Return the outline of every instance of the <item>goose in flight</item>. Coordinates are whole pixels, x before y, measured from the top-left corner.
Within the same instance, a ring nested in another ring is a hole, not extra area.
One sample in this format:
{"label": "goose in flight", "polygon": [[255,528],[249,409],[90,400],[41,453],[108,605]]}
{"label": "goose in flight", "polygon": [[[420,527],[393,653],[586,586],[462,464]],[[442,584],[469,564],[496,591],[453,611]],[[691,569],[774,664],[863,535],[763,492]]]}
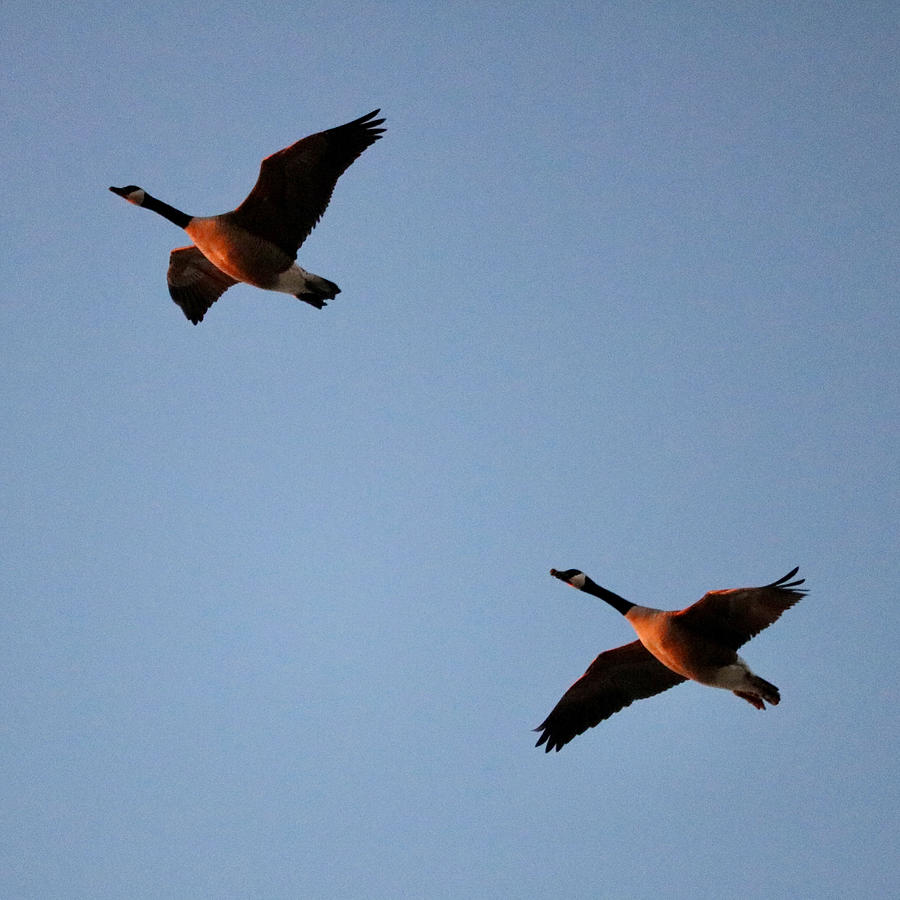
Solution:
{"label": "goose in flight", "polygon": [[170,296],[195,326],[224,291],[239,281],[261,288],[290,294],[320,309],[341,291],[335,283],[303,269],[295,263],[297,251],[325,211],[339,176],[384,133],[383,118],[375,119],[378,109],[351,122],[307,137],[263,159],[257,182],[246,199],[233,211],[210,217],[191,216],[157,199],[136,185],[109,189],[134,204],[156,212],[186,231],[194,244],[172,250],[167,276]]}
{"label": "goose in flight", "polygon": [[780,699],[778,688],[753,673],[736,650],[780,617],[808,591],[799,587],[806,579],[791,580],[799,570],[795,568],[777,581],[762,587],[709,591],[696,603],[679,611],[665,611],[637,605],[602,587],[578,569],[550,570],[550,574],[571,586],[604,600],[627,618],[640,640],[601,653],[564,695],[536,731],[542,732],[535,746],[545,745],[545,751],[559,750],[569,741],[634,702],[664,691],[689,679],[710,686],[729,690],[759,709],[765,709],[765,701],[776,706]]}

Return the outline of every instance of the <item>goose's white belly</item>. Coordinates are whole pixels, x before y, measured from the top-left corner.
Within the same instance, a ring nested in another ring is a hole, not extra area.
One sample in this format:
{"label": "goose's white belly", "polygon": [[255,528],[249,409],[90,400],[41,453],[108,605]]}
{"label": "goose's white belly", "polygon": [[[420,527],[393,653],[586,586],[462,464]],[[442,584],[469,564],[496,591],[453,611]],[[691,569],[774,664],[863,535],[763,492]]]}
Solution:
{"label": "goose's white belly", "polygon": [[695,660],[686,659],[684,653],[674,652],[652,634],[644,635],[639,634],[641,641],[648,651],[668,668],[689,679],[708,686],[734,691],[752,688],[752,673],[745,661],[736,653],[732,661],[725,665],[716,666],[708,665],[697,665]]}
{"label": "goose's white belly", "polygon": [[[752,673],[744,660],[736,653],[729,659],[721,659],[721,649],[713,646],[705,647],[692,632],[683,630],[663,613],[647,609],[626,614],[643,645],[651,654],[668,668],[684,677],[708,686],[731,690],[746,690],[751,684]],[[712,658],[706,659],[708,653]],[[719,658],[718,665],[714,660]]]}
{"label": "goose's white belly", "polygon": [[312,275],[295,263],[290,268],[285,271],[279,273],[275,282],[269,289],[275,291],[284,292],[292,295],[296,295],[306,290]]}

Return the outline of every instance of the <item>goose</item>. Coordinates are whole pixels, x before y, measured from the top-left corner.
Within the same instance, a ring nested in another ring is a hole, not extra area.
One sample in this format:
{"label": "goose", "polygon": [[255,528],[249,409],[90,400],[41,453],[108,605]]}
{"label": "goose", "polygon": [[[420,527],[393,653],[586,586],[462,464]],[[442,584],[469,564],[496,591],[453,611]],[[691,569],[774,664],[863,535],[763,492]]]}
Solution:
{"label": "goose", "polygon": [[136,185],[108,188],[131,203],[156,212],[187,232],[194,244],[172,250],[167,276],[169,294],[193,324],[198,324],[212,304],[232,285],[242,281],[260,288],[288,293],[320,310],[341,291],[335,283],[303,269],[295,261],[298,249],[325,212],[339,176],[384,133],[383,118],[375,119],[379,108],[349,123],[311,135],[263,159],[256,184],[243,202],[233,211],[209,217],[192,216],[157,199]]}
{"label": "goose", "polygon": [[535,746],[545,745],[545,752],[559,751],[567,742],[634,702],[664,691],[687,680],[731,691],[760,710],[780,702],[778,687],[754,674],[736,650],[773,622],[808,592],[799,587],[806,579],[791,580],[800,568],[796,567],[781,578],[762,587],[709,591],[697,603],[678,611],[665,611],[635,604],[602,587],[578,569],[550,570],[551,575],[575,588],[602,599],[627,618],[640,640],[601,653],[563,696],[536,731],[542,732]]}

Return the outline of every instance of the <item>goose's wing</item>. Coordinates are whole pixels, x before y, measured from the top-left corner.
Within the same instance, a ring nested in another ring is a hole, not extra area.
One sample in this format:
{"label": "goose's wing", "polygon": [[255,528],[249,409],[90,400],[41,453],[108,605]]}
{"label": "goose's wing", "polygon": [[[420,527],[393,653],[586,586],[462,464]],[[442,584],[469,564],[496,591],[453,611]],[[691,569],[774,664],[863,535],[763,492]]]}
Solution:
{"label": "goose's wing", "polygon": [[544,752],[558,751],[569,741],[637,700],[649,697],[664,691],[686,680],[682,676],[667,668],[646,650],[639,640],[626,645],[603,652],[593,662],[584,674],[565,693],[544,721],[535,731],[542,732],[535,746],[546,744]]}
{"label": "goose's wing", "polygon": [[231,213],[232,221],[250,231],[271,241],[293,257],[326,209],[338,178],[359,157],[362,152],[380,138],[385,129],[379,127],[385,120],[372,118],[381,111],[377,109],[349,123],[304,138],[290,146],[271,155],[262,161],[257,182],[243,203]]}
{"label": "goose's wing", "polygon": [[790,580],[798,573],[798,566],[783,577],[766,586],[716,591],[709,592],[695,604],[674,614],[680,623],[714,638],[718,642],[736,650],[758,633],[776,621],[782,613],[794,605],[806,594],[807,590],[799,587],[806,579]]}
{"label": "goose's wing", "polygon": [[176,304],[180,306],[188,319],[196,325],[200,322],[211,305],[231,286],[238,282],[220,270],[205,257],[197,247],[192,245],[175,249],[171,252],[167,278],[169,293]]}

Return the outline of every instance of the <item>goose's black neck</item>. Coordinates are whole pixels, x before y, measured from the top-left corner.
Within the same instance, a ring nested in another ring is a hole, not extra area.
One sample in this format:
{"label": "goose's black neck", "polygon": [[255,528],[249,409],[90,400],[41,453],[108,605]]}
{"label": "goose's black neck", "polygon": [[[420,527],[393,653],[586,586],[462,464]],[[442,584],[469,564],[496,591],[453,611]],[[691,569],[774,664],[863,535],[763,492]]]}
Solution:
{"label": "goose's black neck", "polygon": [[184,228],[190,223],[193,217],[169,205],[150,195],[145,193],[144,199],[141,205],[145,208],[149,209],[161,215],[179,227]]}
{"label": "goose's black neck", "polygon": [[611,591],[600,586],[587,576],[585,576],[585,582],[582,590],[602,599],[623,615],[636,605]]}

